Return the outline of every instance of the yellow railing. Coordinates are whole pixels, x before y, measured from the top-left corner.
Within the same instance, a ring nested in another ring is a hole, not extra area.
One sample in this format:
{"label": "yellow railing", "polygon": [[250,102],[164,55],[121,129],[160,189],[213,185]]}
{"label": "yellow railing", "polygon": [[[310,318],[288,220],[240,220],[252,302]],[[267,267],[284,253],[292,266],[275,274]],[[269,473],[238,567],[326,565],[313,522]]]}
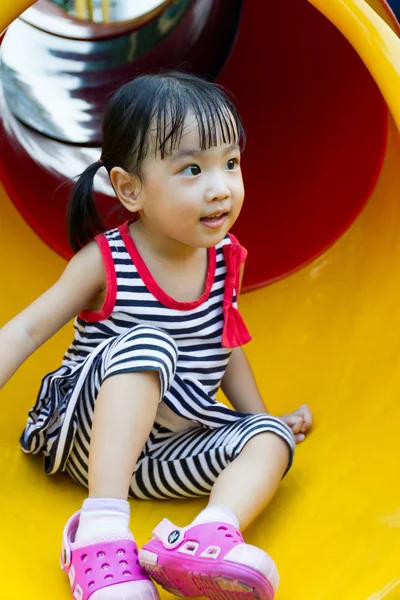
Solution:
{"label": "yellow railing", "polygon": [[[76,14],[79,18],[85,19],[88,18],[93,21],[94,8],[93,10],[93,0],[74,0],[74,6]],[[109,0],[102,0],[102,22],[108,22],[110,18],[110,5]]]}

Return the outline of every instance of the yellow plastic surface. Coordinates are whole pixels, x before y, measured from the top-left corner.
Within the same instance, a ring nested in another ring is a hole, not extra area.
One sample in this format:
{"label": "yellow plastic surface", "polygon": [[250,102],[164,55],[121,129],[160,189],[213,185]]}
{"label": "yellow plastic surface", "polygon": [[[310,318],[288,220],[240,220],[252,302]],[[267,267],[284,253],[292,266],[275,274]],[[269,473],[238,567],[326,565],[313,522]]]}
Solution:
{"label": "yellow plastic surface", "polygon": [[[312,0],[345,34],[374,73],[392,111],[386,157],[379,181],[364,211],[349,230],[328,252],[295,274],[275,284],[242,296],[241,309],[255,339],[247,350],[270,411],[280,414],[306,401],[312,406],[315,417],[315,430],[298,450],[296,461],[268,510],[246,532],[247,541],[265,548],[276,560],[283,580],[276,600],[400,600],[400,367],[399,363],[400,287],[400,136],[394,122],[400,123],[399,40],[361,0]],[[17,440],[36,395],[41,375],[58,364],[72,333],[67,326],[28,361],[0,394],[2,417],[0,422],[1,600],[59,600],[71,598],[67,580],[58,567],[60,536],[65,521],[83,500],[85,492],[64,476],[44,476],[39,458],[22,455]],[[55,281],[65,262],[48,249],[26,225],[0,187],[0,277],[2,289],[0,322],[6,321]],[[140,544],[148,538],[153,527],[164,515],[184,526],[204,504],[206,500],[162,502],[132,502],[132,527]],[[0,30],[6,26],[6,14],[21,12],[29,3],[22,0],[3,0],[0,12]],[[171,596],[162,591],[163,600]]]}

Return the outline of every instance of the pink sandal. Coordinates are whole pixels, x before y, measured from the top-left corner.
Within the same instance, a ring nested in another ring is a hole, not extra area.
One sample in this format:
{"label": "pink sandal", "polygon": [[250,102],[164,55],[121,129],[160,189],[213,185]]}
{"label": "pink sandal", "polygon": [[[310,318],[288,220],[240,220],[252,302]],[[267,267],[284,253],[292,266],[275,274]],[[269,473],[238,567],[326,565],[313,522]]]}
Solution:
{"label": "pink sandal", "polygon": [[138,597],[158,600],[159,596],[154,585],[148,576],[139,565],[137,545],[130,534],[123,539],[119,536],[110,534],[108,541],[100,541],[96,543],[95,539],[88,545],[84,545],[74,542],[76,532],[79,522],[80,512],[76,512],[68,521],[64,530],[61,555],[61,567],[68,575],[72,589],[73,597],[77,600],[88,600],[97,591],[104,588],[122,583],[135,582],[138,587]]}
{"label": "pink sandal", "polygon": [[272,600],[279,583],[279,577],[275,564],[267,554],[257,547],[245,544],[240,531],[233,526],[222,522],[200,524],[183,529],[175,526],[165,518],[154,530],[152,539],[139,552],[139,563],[154,580],[161,584],[166,590],[178,596],[195,597],[201,596],[217,600]]}

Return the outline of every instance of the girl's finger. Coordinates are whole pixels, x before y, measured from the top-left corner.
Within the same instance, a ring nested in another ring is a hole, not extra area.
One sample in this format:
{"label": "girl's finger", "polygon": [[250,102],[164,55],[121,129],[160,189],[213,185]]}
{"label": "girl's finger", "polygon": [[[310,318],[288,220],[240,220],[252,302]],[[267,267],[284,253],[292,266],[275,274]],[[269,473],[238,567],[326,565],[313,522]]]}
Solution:
{"label": "girl's finger", "polygon": [[302,431],[306,431],[307,430],[312,426],[313,422],[312,414],[309,408],[307,407],[303,415],[304,422],[303,426]]}
{"label": "girl's finger", "polygon": [[296,444],[302,443],[305,439],[305,435],[301,433],[300,433],[296,435],[295,436]]}
{"label": "girl's finger", "polygon": [[297,415],[302,417],[303,421],[303,425],[302,426],[301,431],[305,432],[306,431],[312,426],[313,420],[311,411],[307,405],[303,405],[296,409],[293,414]]}
{"label": "girl's finger", "polygon": [[302,418],[300,417],[298,417],[298,419],[291,427],[293,433],[296,434],[300,433],[301,432],[304,425],[304,422]]}
{"label": "girl's finger", "polygon": [[288,414],[287,415],[283,415],[279,418],[283,421],[292,429],[293,433],[299,433],[304,423],[302,418],[300,415]]}

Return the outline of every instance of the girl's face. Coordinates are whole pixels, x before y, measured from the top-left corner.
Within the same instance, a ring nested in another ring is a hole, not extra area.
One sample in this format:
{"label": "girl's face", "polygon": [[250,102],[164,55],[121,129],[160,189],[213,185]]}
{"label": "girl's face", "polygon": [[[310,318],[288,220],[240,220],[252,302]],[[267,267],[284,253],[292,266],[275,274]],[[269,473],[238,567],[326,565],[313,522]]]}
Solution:
{"label": "girl's face", "polygon": [[189,114],[185,121],[184,130],[179,147],[162,159],[150,151],[142,166],[143,179],[137,195],[137,209],[139,213],[141,225],[150,233],[171,242],[197,248],[214,246],[222,240],[238,218],[244,199],[244,189],[240,164],[240,151],[238,143],[228,144],[219,139],[217,145],[204,150],[200,149],[198,124],[194,116]]}

